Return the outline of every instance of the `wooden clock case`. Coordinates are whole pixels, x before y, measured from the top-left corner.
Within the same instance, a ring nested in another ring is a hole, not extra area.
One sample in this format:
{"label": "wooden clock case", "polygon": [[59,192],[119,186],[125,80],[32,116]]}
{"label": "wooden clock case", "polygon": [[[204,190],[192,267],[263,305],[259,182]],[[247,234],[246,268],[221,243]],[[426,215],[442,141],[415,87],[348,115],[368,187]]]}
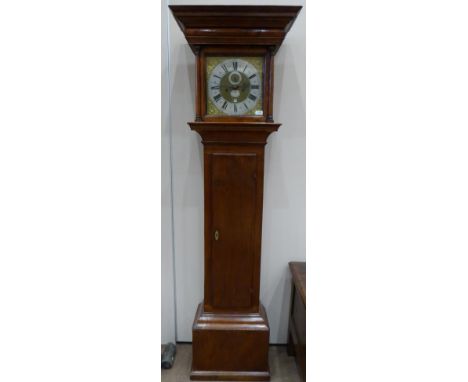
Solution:
{"label": "wooden clock case", "polygon": [[[270,375],[268,363],[269,327],[266,312],[259,299],[264,167],[264,147],[270,134],[281,126],[273,121],[273,90],[274,56],[301,8],[297,6],[170,6],[171,11],[196,56],[197,79],[195,121],[189,122],[190,128],[200,134],[204,148],[204,197],[205,205],[204,228],[205,236],[204,299],[197,309],[193,326],[193,352],[191,380],[270,380]],[[210,56],[263,56],[263,116],[229,116],[207,115],[206,76],[205,60]]]}

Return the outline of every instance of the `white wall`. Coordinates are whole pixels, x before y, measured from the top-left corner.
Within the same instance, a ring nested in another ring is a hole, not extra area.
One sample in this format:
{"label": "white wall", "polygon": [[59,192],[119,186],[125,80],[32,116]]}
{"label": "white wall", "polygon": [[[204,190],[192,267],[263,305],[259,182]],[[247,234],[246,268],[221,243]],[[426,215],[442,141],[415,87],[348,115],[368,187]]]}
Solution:
{"label": "white wall", "polygon": [[[289,261],[305,259],[305,40],[305,9],[303,9],[285,40],[275,59],[275,83],[274,120],[283,124],[279,131],[271,135],[266,148],[261,280],[261,300],[266,307],[271,329],[270,342],[275,343],[285,343],[287,338],[287,327],[290,290]],[[173,201],[175,274],[176,288],[176,329],[178,341],[191,341],[191,329],[196,308],[203,298],[203,166],[200,137],[189,129],[187,122],[194,120],[195,74],[195,58],[179,28],[170,13],[169,17],[170,63],[170,125],[172,137],[172,195]],[[305,5],[303,1],[270,1],[217,1],[216,4],[252,4]],[[206,4],[206,1],[170,1],[170,4]],[[163,131],[163,146],[168,143]],[[163,279],[165,270],[163,263]]]}
{"label": "white wall", "polygon": [[[161,114],[162,119],[161,128],[161,207],[161,316],[161,339],[162,343],[175,342],[176,338],[175,325],[176,320],[175,311],[175,306],[173,252],[172,207],[171,170],[171,151],[170,106],[168,97],[163,96],[161,100]],[[161,85],[163,95],[169,93],[168,58],[168,51],[169,43],[167,29],[168,31],[168,13],[167,0],[161,2],[162,9],[161,20],[161,39],[162,45],[161,49],[162,53],[161,58]]]}

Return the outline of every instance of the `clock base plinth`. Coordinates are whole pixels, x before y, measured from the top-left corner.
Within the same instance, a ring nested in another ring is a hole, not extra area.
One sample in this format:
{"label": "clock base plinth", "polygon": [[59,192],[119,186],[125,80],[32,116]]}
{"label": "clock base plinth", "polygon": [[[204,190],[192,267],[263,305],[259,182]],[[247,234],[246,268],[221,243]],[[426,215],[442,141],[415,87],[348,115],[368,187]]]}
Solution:
{"label": "clock base plinth", "polygon": [[260,305],[260,311],[256,313],[220,313],[204,312],[203,304],[199,304],[195,318],[193,328],[193,349],[192,368],[190,380],[259,381],[270,381],[270,375],[268,363],[269,335],[269,325],[264,307]]}

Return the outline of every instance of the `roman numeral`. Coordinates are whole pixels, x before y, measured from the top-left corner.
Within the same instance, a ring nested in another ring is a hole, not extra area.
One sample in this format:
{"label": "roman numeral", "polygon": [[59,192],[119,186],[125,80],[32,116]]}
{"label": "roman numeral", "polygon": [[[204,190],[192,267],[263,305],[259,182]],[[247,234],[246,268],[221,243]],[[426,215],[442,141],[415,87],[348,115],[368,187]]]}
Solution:
{"label": "roman numeral", "polygon": [[255,73],[253,74],[250,76],[249,75],[249,79],[251,79],[255,77],[257,75]]}
{"label": "roman numeral", "polygon": [[235,71],[237,71],[238,65],[238,64],[235,60],[233,63],[233,67]]}
{"label": "roman numeral", "polygon": [[248,107],[244,102],[243,105],[244,106],[247,111],[248,109]]}
{"label": "roman numeral", "polygon": [[222,67],[227,74],[228,70],[226,66],[226,65],[223,64]]}
{"label": "roman numeral", "polygon": [[235,103],[234,106],[234,112],[237,112],[237,107]]}
{"label": "roman numeral", "polygon": [[216,90],[220,89],[220,86],[212,86],[211,88],[212,90]]}
{"label": "roman numeral", "polygon": [[215,102],[217,102],[221,99],[221,95],[219,94],[218,94],[215,96],[214,97]]}
{"label": "roman numeral", "polygon": [[227,105],[227,101],[226,100],[222,106],[223,109],[226,109],[228,104]]}
{"label": "roman numeral", "polygon": [[220,79],[222,78],[214,74],[213,76],[219,79]]}
{"label": "roman numeral", "polygon": [[243,70],[242,70],[244,73],[248,65],[246,64]]}
{"label": "roman numeral", "polygon": [[259,85],[251,85],[251,89],[259,89]]}
{"label": "roman numeral", "polygon": [[252,100],[253,101],[257,100],[256,99],[256,96],[252,95],[254,94],[249,94],[248,98]]}

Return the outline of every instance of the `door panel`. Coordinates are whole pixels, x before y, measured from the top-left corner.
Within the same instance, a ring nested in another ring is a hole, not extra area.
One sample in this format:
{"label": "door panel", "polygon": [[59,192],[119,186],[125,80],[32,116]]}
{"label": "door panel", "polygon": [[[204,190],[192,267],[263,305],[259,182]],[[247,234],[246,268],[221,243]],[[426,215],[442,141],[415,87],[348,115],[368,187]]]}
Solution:
{"label": "door panel", "polygon": [[211,302],[214,309],[232,308],[247,309],[252,306],[253,276],[255,253],[255,221],[257,182],[256,176],[257,164],[257,157],[255,153],[212,153],[211,158],[211,258]]}

